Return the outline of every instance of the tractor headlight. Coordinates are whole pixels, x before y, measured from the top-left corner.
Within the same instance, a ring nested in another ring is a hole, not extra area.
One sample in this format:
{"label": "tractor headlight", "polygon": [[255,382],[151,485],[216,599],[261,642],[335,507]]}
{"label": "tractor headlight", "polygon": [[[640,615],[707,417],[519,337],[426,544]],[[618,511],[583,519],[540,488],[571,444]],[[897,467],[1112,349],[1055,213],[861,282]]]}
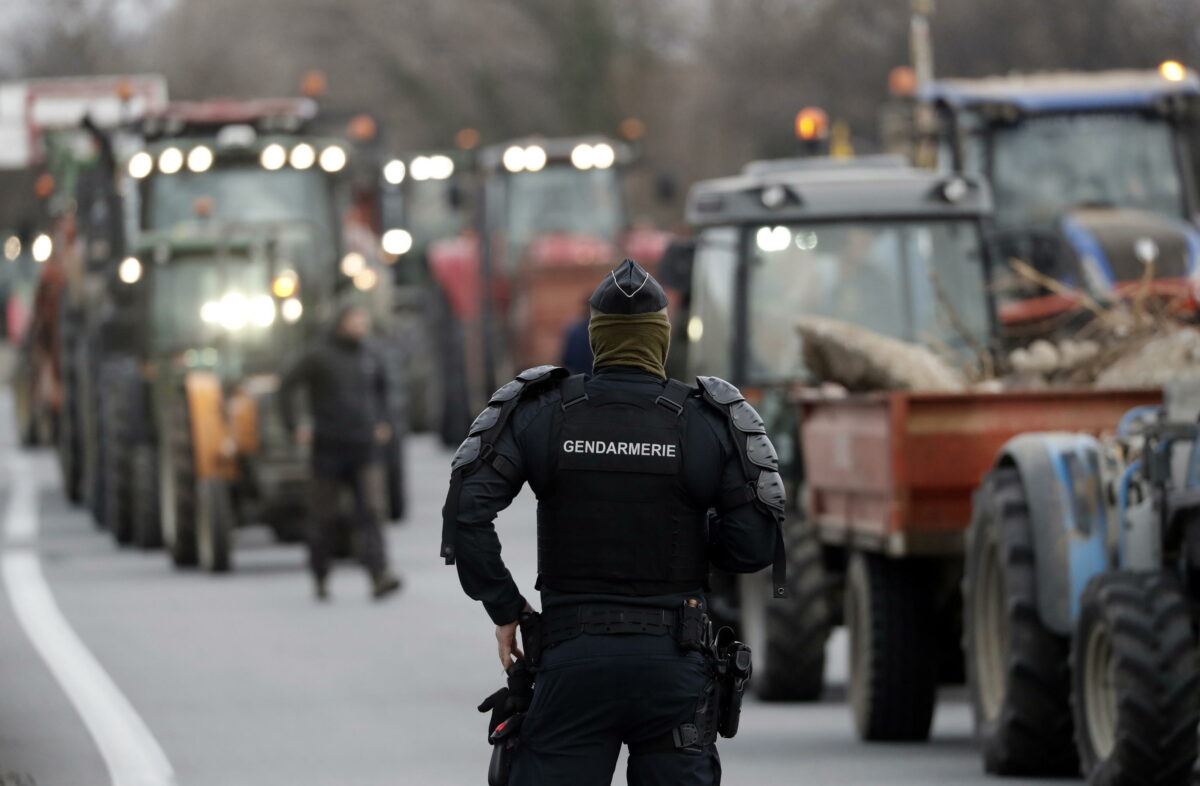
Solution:
{"label": "tractor headlight", "polygon": [[443,180],[448,179],[454,174],[454,163],[452,159],[445,155],[430,156],[431,178],[437,180]]}
{"label": "tractor headlight", "polygon": [[393,159],[386,164],[383,169],[383,175],[386,182],[392,185],[398,185],[402,183],[406,174],[406,168],[404,162],[399,159]]}
{"label": "tractor headlight", "polygon": [[276,315],[276,308],[275,301],[268,295],[257,295],[249,301],[248,312],[251,321],[256,325],[260,327],[268,327],[275,321]]}
{"label": "tractor headlight", "polygon": [[285,322],[290,323],[295,323],[300,319],[303,313],[303,307],[302,303],[298,298],[292,297],[283,301],[280,308],[281,315]]}
{"label": "tractor headlight", "polygon": [[292,297],[296,292],[298,288],[298,275],[293,271],[289,270],[285,270],[278,275],[272,283],[272,292],[277,298],[284,299]]}
{"label": "tractor headlight", "polygon": [[290,155],[290,163],[293,168],[300,170],[305,170],[311,167],[316,161],[316,152],[312,145],[305,143],[300,143],[293,148]]}
{"label": "tractor headlight", "polygon": [[600,143],[592,146],[592,156],[593,166],[598,169],[606,169],[612,166],[615,162],[616,154],[612,146],[606,143]]}
{"label": "tractor headlight", "polygon": [[287,152],[283,146],[277,143],[272,143],[264,148],[260,155],[260,162],[264,169],[274,171],[282,168],[286,162],[287,158]]}
{"label": "tractor headlight", "polygon": [[233,331],[239,330],[245,326],[250,315],[249,302],[243,294],[230,292],[226,294],[219,303],[220,318],[220,324],[227,329]]}
{"label": "tractor headlight", "polygon": [[118,268],[118,275],[121,281],[126,284],[133,284],[140,280],[143,270],[142,263],[135,257],[131,256],[124,259],[120,264]]}
{"label": "tractor headlight", "polygon": [[524,155],[525,169],[530,172],[537,172],[544,168],[547,162],[547,154],[544,148],[536,145],[528,146],[524,151]]}
{"label": "tractor headlight", "polygon": [[526,153],[525,149],[518,146],[511,146],[504,151],[502,158],[502,163],[506,170],[511,173],[516,173],[522,171],[526,168]]}
{"label": "tractor headlight", "polygon": [[147,151],[140,151],[133,155],[128,162],[127,170],[130,176],[136,179],[142,179],[148,176],[152,172],[154,164],[153,157]]}
{"label": "tractor headlight", "polygon": [[318,162],[322,170],[329,173],[335,173],[341,171],[345,166],[347,162],[347,154],[342,148],[336,145],[330,145],[321,151]]}
{"label": "tractor headlight", "polygon": [[571,152],[570,159],[572,163],[577,169],[584,170],[590,169],[596,165],[595,156],[595,150],[591,144],[582,143],[575,146]]}
{"label": "tractor headlight", "polygon": [[192,149],[187,156],[187,166],[190,171],[196,173],[202,173],[210,169],[214,161],[214,156],[212,150],[206,146],[201,145]]}
{"label": "tractor headlight", "polygon": [[374,288],[378,282],[378,275],[374,269],[366,268],[353,277],[353,282],[355,287],[362,291],[368,291]]}
{"label": "tractor headlight", "polygon": [[174,174],[180,171],[184,163],[184,157],[179,148],[173,147],[169,147],[162,151],[159,156],[158,163],[159,170],[164,174]]}
{"label": "tractor headlight", "polygon": [[49,259],[53,251],[53,241],[49,235],[43,233],[36,236],[31,245],[31,253],[34,260],[39,263],[44,263]]}
{"label": "tractor headlight", "polygon": [[411,250],[413,243],[412,235],[406,230],[401,228],[395,228],[389,230],[382,235],[381,242],[381,246],[386,253],[395,256],[399,256],[404,254]]}
{"label": "tractor headlight", "polygon": [[360,253],[351,250],[342,258],[340,266],[341,272],[348,277],[352,278],[362,272],[366,267],[366,258]]}

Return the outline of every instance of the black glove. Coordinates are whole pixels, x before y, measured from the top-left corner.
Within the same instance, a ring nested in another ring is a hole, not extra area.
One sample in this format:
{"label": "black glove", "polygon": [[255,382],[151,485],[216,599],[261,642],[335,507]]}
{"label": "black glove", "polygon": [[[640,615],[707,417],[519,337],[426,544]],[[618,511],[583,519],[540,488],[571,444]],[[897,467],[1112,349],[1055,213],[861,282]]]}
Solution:
{"label": "black glove", "polygon": [[525,712],[531,703],[533,692],[533,675],[528,665],[522,660],[518,660],[507,670],[508,684],[485,699],[477,708],[480,713],[491,712],[488,734],[490,744],[492,734],[501,723],[517,714]]}

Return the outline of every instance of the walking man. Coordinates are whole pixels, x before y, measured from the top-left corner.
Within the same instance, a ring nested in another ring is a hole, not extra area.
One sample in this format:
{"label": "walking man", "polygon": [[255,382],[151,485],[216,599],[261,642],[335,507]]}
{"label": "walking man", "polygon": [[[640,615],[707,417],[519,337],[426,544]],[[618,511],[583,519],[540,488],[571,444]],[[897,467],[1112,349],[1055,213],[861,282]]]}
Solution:
{"label": "walking man", "polygon": [[[353,522],[362,536],[363,560],[370,577],[373,597],[380,599],[400,589],[400,580],[389,570],[381,520],[387,473],[381,450],[391,437],[388,413],[388,382],[382,355],[368,342],[372,320],[365,306],[351,305],[338,312],[332,332],[306,351],[284,376],[279,394],[283,422],[298,444],[311,447],[313,478],[308,546],[317,599],[328,599],[327,581],[333,555],[341,493],[345,488],[354,495]],[[312,417],[312,426],[300,424],[295,413],[295,393],[305,391]]]}

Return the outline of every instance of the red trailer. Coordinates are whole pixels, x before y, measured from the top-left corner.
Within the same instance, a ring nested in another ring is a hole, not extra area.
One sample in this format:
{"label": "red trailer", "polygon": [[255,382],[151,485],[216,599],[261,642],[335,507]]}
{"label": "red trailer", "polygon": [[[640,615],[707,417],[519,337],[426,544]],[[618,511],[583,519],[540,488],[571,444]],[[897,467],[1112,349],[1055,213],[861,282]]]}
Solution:
{"label": "red trailer", "polygon": [[1110,430],[1131,407],[1161,402],[1161,391],[1048,390],[1023,392],[958,394],[897,392],[824,398],[807,392],[798,396],[800,441],[804,457],[805,515],[825,549],[825,566],[835,566],[829,584],[844,587],[843,619],[850,635],[850,701],[860,736],[865,739],[926,739],[929,734],[938,684],[962,679],[960,586],[965,533],[971,518],[972,496],[1006,440],[1023,432],[1056,430],[1097,434]]}

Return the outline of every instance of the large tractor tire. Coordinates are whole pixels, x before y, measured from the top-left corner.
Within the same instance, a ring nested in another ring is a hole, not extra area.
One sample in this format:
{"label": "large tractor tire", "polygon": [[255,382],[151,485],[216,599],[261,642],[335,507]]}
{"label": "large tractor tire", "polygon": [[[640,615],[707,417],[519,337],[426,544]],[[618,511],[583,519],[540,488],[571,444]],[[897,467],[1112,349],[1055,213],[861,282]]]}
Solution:
{"label": "large tractor tire", "polygon": [[56,447],[64,493],[70,502],[77,504],[83,500],[80,409],[81,409],[79,375],[79,351],[75,341],[71,341],[64,347],[62,375],[62,406],[59,417]]}
{"label": "large tractor tire", "polygon": [[[82,492],[85,504],[98,528],[104,528],[104,476],[101,452],[105,430],[101,415],[103,398],[99,377],[100,367],[97,357],[90,357],[80,366],[81,376],[80,380],[80,437],[83,465],[81,473]],[[84,351],[99,351],[94,345],[84,344]]]}
{"label": "large tractor tire", "polygon": [[1083,593],[1071,649],[1072,703],[1079,756],[1087,782],[1107,786],[1184,786],[1190,782],[1197,757],[1197,726],[1200,721],[1200,684],[1189,611],[1176,581],[1160,573],[1142,574],[1120,571],[1094,577]]}
{"label": "large tractor tire", "polygon": [[938,686],[936,605],[930,572],[920,561],[891,559],[872,553],[857,552],[851,556],[847,574],[845,619],[849,632],[850,667],[849,700],[859,737],[868,741],[920,741],[929,738]]}
{"label": "large tractor tire", "polygon": [[982,746],[985,770],[996,775],[1053,776],[1078,774],[1078,763],[1072,741],[1072,725],[1069,699],[1068,642],[1042,625],[1037,608],[1037,581],[1031,516],[1017,469],[1003,466],[988,475],[976,495],[973,519],[967,534],[967,556],[963,592],[967,675],[977,736]]}
{"label": "large tractor tire", "polygon": [[157,452],[153,444],[143,443],[135,446],[133,450],[132,467],[132,486],[133,504],[132,513],[133,543],[143,549],[159,549],[163,544],[160,504]]}
{"label": "large tractor tire", "polygon": [[[820,545],[810,527],[798,518],[787,524],[787,593],[785,599],[743,598],[742,603],[765,603],[765,607],[756,614],[744,615],[747,640],[755,643],[755,670],[750,685],[759,698],[766,701],[817,701],[823,693],[826,645],[831,629],[831,612]],[[751,630],[757,624],[764,626],[761,632]]]}
{"label": "large tractor tire", "polygon": [[200,481],[197,488],[196,537],[199,564],[204,570],[214,573],[228,572],[232,566],[232,553],[236,514],[229,482],[221,478],[207,478]]}
{"label": "large tractor tire", "polygon": [[125,545],[134,541],[133,503],[133,453],[136,442],[134,435],[136,412],[140,397],[131,387],[140,383],[135,366],[122,362],[112,362],[105,370],[102,376],[104,389],[107,394],[101,398],[101,415],[103,426],[100,452],[103,488],[103,522],[118,544]]}
{"label": "large tractor tire", "polygon": [[160,427],[159,472],[160,505],[163,539],[173,563],[178,567],[196,566],[199,558],[196,533],[196,498],[197,486],[192,436],[185,395],[181,389],[166,402]]}

